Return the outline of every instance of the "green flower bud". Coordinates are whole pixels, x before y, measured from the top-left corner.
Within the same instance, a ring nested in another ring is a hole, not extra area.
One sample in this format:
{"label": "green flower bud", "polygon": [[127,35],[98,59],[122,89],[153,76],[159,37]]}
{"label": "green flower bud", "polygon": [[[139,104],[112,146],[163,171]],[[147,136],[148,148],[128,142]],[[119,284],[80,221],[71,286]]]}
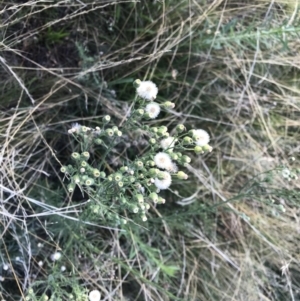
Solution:
{"label": "green flower bud", "polygon": [[156,139],[152,138],[150,138],[149,141],[149,143],[153,145],[156,144]]}
{"label": "green flower bud", "polygon": [[117,183],[120,188],[124,186],[124,183],[121,181]]}
{"label": "green flower bud", "polygon": [[172,160],[177,161],[179,158],[177,154],[177,153],[170,152],[167,154],[169,154]]}
{"label": "green flower bud", "polygon": [[140,204],[144,202],[144,199],[142,194],[136,194],[135,197],[137,200],[139,204],[140,202]]}
{"label": "green flower bud", "polygon": [[120,201],[122,204],[126,204],[127,202],[126,198],[125,197],[121,197]]}
{"label": "green flower bud", "polygon": [[145,112],[144,109],[138,109],[136,112],[137,115],[142,116],[143,116]]}
{"label": "green flower bud", "polygon": [[155,165],[155,162],[151,160],[150,160],[146,162],[146,165],[152,167],[156,166]]}
{"label": "green flower bud", "polygon": [[147,217],[144,215],[142,215],[141,218],[143,222],[146,222],[147,221]]}
{"label": "green flower bud", "polygon": [[158,199],[157,203],[160,204],[164,204],[165,203],[165,199],[161,197],[158,197]]}
{"label": "green flower bud", "polygon": [[108,123],[111,119],[112,118],[108,115],[107,115],[103,117],[103,121],[104,123]]}
{"label": "green flower bud", "polygon": [[122,136],[122,132],[121,131],[117,131],[116,134],[119,138],[120,137]]}
{"label": "green flower bud", "polygon": [[121,223],[124,225],[127,224],[127,220],[125,219],[121,219]]}
{"label": "green flower bud", "polygon": [[185,131],[186,128],[185,127],[183,124],[179,124],[176,126],[176,131],[179,133],[183,133],[181,132]]}
{"label": "green flower bud", "polygon": [[195,135],[195,131],[196,130],[192,129],[188,131],[188,134],[192,137]]}
{"label": "green flower bud", "polygon": [[89,164],[85,161],[81,161],[81,164],[79,164],[83,167],[87,167],[88,165]]}
{"label": "green flower bud", "polygon": [[68,192],[72,193],[74,191],[76,184],[74,183],[70,183],[70,185],[69,183],[67,187],[68,191]]}
{"label": "green flower bud", "polygon": [[80,158],[80,154],[76,152],[73,152],[71,155],[72,159],[77,160],[81,159]]}
{"label": "green flower bud", "polygon": [[188,179],[188,175],[183,172],[184,171],[180,171],[176,174],[178,178],[184,180]]}
{"label": "green flower bud", "polygon": [[86,175],[84,175],[80,177],[80,182],[81,184],[85,184],[85,182],[89,177]]}
{"label": "green flower bud", "polygon": [[80,176],[77,174],[72,177],[72,178],[74,182],[74,183],[79,184],[80,182]]}
{"label": "green flower bud", "polygon": [[136,79],[133,83],[133,85],[136,89],[137,88],[140,86],[141,82],[141,80],[140,79]]}
{"label": "green flower bud", "polygon": [[187,136],[183,138],[183,144],[185,145],[189,145],[193,143],[193,139],[190,137]]}
{"label": "green flower bud", "polygon": [[138,213],[139,209],[138,207],[133,207],[132,211],[134,212],[132,213]]}
{"label": "green flower bud", "polygon": [[107,177],[106,176],[105,172],[101,171],[100,173],[100,177],[103,178]]}
{"label": "green flower bud", "polygon": [[134,183],[136,179],[135,177],[131,176],[130,178],[129,176],[129,181],[130,183]]}
{"label": "green flower bud", "polygon": [[150,205],[146,203],[145,206],[147,211],[148,210],[150,209]]}
{"label": "green flower bud", "polygon": [[143,168],[144,165],[142,161],[139,160],[135,162],[135,164],[139,169]]}
{"label": "green flower bud", "polygon": [[88,160],[90,157],[90,156],[89,152],[85,151],[87,152],[83,152],[81,155],[84,159]]}
{"label": "green flower bud", "polygon": [[194,148],[194,152],[197,154],[202,154],[203,152],[203,150],[201,146],[196,145]]}
{"label": "green flower bud", "polygon": [[89,178],[85,181],[85,185],[90,186],[94,184],[94,179],[90,178]]}
{"label": "green flower bud", "polygon": [[73,173],[74,171],[74,170],[73,166],[69,164],[67,167],[67,172],[69,173]]}
{"label": "green flower bud", "polygon": [[175,104],[169,101],[167,101],[163,103],[162,102],[161,106],[167,109],[173,109],[175,106]]}
{"label": "green flower bud", "polygon": [[162,126],[158,129],[164,132],[167,132],[168,130],[168,128],[166,126]]}
{"label": "green flower bud", "polygon": [[156,127],[151,127],[150,130],[151,131],[154,133],[157,133],[158,132],[158,128]]}
{"label": "green flower bud", "polygon": [[121,172],[123,173],[128,171],[128,167],[126,166],[122,166],[120,169]]}
{"label": "green flower bud", "polygon": [[155,203],[157,203],[158,199],[158,197],[157,193],[153,192],[151,194],[150,192],[149,199],[151,200]]}
{"label": "green flower bud", "polygon": [[111,182],[112,180],[113,182],[113,177],[112,176],[108,176],[107,179],[107,180]]}
{"label": "green flower bud", "polygon": [[109,128],[105,130],[106,134],[110,137],[112,137],[114,135],[114,131],[110,128]]}
{"label": "green flower bud", "polygon": [[114,132],[115,133],[117,133],[119,129],[118,128],[117,126],[113,126],[112,129]]}
{"label": "green flower bud", "polygon": [[83,126],[82,125],[81,130],[84,134],[85,133],[89,131],[91,129],[89,127]]}
{"label": "green flower bud", "polygon": [[158,169],[154,168],[150,168],[149,171],[150,176],[152,177],[156,177],[159,171]]}
{"label": "green flower bud", "polygon": [[203,150],[206,151],[211,152],[213,148],[209,145],[205,145],[204,147],[203,145]]}
{"label": "green flower bud", "polygon": [[121,181],[122,179],[122,174],[120,173],[116,173],[114,176],[114,180],[117,182]]}
{"label": "green flower bud", "polygon": [[103,140],[99,138],[98,138],[94,140],[95,144],[98,145],[102,145],[103,144]]}
{"label": "green flower bud", "polygon": [[157,175],[157,178],[160,180],[164,180],[165,178],[165,176],[164,172],[159,171]]}
{"label": "green flower bud", "polygon": [[63,173],[67,173],[67,167],[66,166],[62,166],[60,169],[61,172]]}
{"label": "green flower bud", "polygon": [[145,112],[147,113],[144,113],[143,117],[147,119],[153,119],[150,113],[149,115],[149,112]]}
{"label": "green flower bud", "polygon": [[185,155],[183,155],[181,159],[182,161],[182,162],[186,163],[190,163],[191,162],[191,158]]}
{"label": "green flower bud", "polygon": [[98,169],[94,168],[93,171],[93,176],[97,178],[100,177],[100,171]]}

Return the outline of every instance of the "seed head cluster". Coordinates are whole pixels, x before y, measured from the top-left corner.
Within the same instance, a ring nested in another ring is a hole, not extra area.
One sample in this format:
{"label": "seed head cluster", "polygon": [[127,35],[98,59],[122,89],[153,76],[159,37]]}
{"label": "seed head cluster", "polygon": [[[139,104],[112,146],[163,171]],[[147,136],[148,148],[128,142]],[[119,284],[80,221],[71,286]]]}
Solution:
{"label": "seed head cluster", "polygon": [[[209,134],[204,129],[195,129],[188,131],[182,123],[174,126],[171,133],[166,125],[160,125],[153,120],[158,117],[162,109],[170,112],[176,105],[168,100],[161,103],[157,100],[158,88],[152,81],[135,80],[134,84],[137,96],[129,114],[124,119],[121,127],[116,126],[113,117],[106,115],[94,129],[80,124],[74,124],[68,131],[80,144],[82,152],[76,151],[71,154],[72,164],[61,167],[61,171],[69,181],[67,188],[71,194],[78,188],[89,196],[88,204],[93,214],[103,217],[103,213],[108,221],[123,227],[132,218],[139,217],[140,221],[147,222],[147,212],[151,209],[151,205],[164,204],[167,200],[158,195],[161,190],[165,190],[170,188],[172,181],[178,183],[188,179],[188,175],[181,169],[192,163],[192,158],[185,153],[192,150],[196,155],[211,151]],[[126,156],[126,161],[121,162],[127,149],[132,153],[130,145],[138,149],[143,149],[143,155],[139,155],[131,161]],[[88,295],[89,301],[99,301],[101,297],[99,290],[93,290]],[[52,261],[59,261],[62,256],[60,252],[55,252],[51,257]],[[128,140],[141,134],[142,132],[145,143],[139,145],[138,139]],[[126,145],[126,151],[121,154],[119,145]],[[65,266],[61,266],[61,271],[66,271]],[[119,152],[118,160],[114,160]],[[93,154],[89,152],[96,150]]]}

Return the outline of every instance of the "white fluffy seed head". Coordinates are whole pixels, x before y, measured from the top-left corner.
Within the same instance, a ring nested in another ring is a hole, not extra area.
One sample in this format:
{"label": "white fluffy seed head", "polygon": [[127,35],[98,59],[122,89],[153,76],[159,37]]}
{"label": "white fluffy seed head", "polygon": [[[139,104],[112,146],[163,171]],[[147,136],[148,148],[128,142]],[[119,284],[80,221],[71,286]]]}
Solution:
{"label": "white fluffy seed head", "polygon": [[209,141],[210,141],[210,137],[208,133],[204,130],[200,129],[196,129],[198,130],[193,130],[193,138],[196,144],[197,145],[202,147],[208,145]]}
{"label": "white fluffy seed head", "polygon": [[79,133],[81,128],[81,125],[78,123],[74,123],[73,125],[72,123],[72,128],[68,130],[69,135],[70,134],[75,133]]}
{"label": "white fluffy seed head", "polygon": [[100,301],[101,295],[99,291],[100,290],[92,290],[89,294],[89,301]]}
{"label": "white fluffy seed head", "polygon": [[160,152],[156,154],[154,158],[154,161],[157,167],[168,170],[172,165],[173,164],[171,159],[169,155],[168,154],[163,152]]}
{"label": "white fluffy seed head", "polygon": [[52,261],[56,261],[60,259],[61,257],[61,253],[59,252],[55,252],[55,253],[51,255],[51,259]]}
{"label": "white fluffy seed head", "polygon": [[157,178],[155,178],[155,182],[154,183],[157,188],[161,190],[165,190],[165,189],[169,188],[169,185],[170,187],[172,181],[171,176],[168,172],[162,172],[164,178],[161,180]]}
{"label": "white fluffy seed head", "polygon": [[167,169],[166,167],[166,170],[172,173],[176,173],[178,170],[178,168],[176,164],[174,163],[173,162],[170,166],[169,165]]}
{"label": "white fluffy seed head", "polygon": [[178,140],[173,137],[168,137],[166,138],[161,140],[160,142],[161,146],[164,150],[167,149],[173,149],[176,141]]}
{"label": "white fluffy seed head", "polygon": [[160,108],[159,104],[155,102],[152,102],[148,104],[147,105],[145,108],[145,112],[147,112],[148,113],[150,118],[153,119],[154,119],[158,116],[160,112]]}
{"label": "white fluffy seed head", "polygon": [[158,91],[158,89],[156,85],[151,81],[141,81],[139,84],[138,88],[136,90],[137,93],[139,97],[140,97],[147,100],[152,101],[156,98]]}

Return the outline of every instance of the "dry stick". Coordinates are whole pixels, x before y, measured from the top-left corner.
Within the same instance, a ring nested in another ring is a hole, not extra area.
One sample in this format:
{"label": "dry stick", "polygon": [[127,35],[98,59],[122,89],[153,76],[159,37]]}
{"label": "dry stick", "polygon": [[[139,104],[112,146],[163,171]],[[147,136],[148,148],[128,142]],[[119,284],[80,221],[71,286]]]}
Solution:
{"label": "dry stick", "polygon": [[0,56],[0,62],[7,68],[17,81],[21,87],[26,93],[30,99],[33,105],[35,102],[34,100],[25,86],[22,81],[13,70],[6,62],[4,58]]}

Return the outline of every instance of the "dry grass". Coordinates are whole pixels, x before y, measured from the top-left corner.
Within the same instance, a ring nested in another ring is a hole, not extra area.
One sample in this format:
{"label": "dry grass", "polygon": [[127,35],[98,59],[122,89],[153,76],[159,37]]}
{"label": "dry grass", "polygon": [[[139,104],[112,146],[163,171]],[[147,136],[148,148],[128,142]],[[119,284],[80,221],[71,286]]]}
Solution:
{"label": "dry grass", "polygon": [[[1,3],[0,81],[2,86],[0,120],[1,149],[0,160],[1,216],[0,275],[5,278],[0,284],[0,296],[6,300],[14,300],[28,293],[28,287],[32,285],[38,294],[62,293],[61,299],[66,301],[71,290],[77,300],[85,300],[86,290],[97,288],[102,292],[103,300],[254,300],[299,300],[299,186],[297,181],[288,182],[275,173],[271,182],[264,182],[265,176],[252,177],[283,164],[288,167],[298,167],[299,90],[297,83],[299,68],[297,2],[269,1],[181,1],[102,1],[96,2],[66,1],[54,2],[36,1],[28,3],[12,2]],[[192,176],[187,186],[176,185],[180,198],[175,192],[168,195],[168,205],[155,209],[147,230],[135,226],[126,233],[95,221],[83,210],[82,197],[70,199],[58,168],[67,161],[74,146],[65,133],[73,121],[95,125],[100,117],[107,113],[113,114],[117,121],[121,119],[134,92],[130,84],[136,77],[153,79],[160,87],[160,99],[176,102],[176,111],[161,118],[160,124],[172,125],[182,122],[191,127],[205,128],[211,133],[214,150],[208,157],[196,158],[189,171]],[[62,250],[64,261],[54,265],[49,258],[55,250]],[[59,272],[62,264],[68,268],[66,273]],[[284,205],[286,213],[280,212],[278,204]],[[292,155],[297,159],[291,166],[289,159]],[[41,259],[44,263],[43,268],[37,264]]]}

